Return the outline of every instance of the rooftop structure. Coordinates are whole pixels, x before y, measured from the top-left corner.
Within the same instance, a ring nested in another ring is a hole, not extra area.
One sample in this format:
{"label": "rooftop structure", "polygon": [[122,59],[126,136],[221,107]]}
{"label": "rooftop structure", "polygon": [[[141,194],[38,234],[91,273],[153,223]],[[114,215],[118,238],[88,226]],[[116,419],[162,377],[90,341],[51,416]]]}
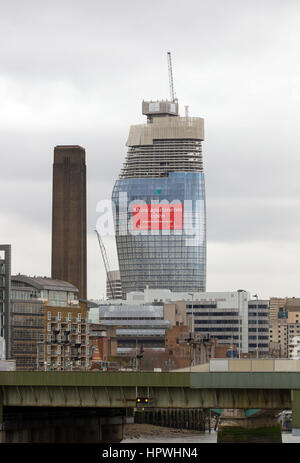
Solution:
{"label": "rooftop structure", "polygon": [[[152,116],[151,123],[135,125],[131,126],[129,136],[126,144],[129,148],[123,168],[120,174],[120,179],[150,177],[154,178],[166,177],[173,172],[203,172],[202,148],[201,142],[204,138],[204,121],[202,118],[182,117],[174,117],[164,114],[164,117]],[[147,103],[143,102],[143,106]]]}

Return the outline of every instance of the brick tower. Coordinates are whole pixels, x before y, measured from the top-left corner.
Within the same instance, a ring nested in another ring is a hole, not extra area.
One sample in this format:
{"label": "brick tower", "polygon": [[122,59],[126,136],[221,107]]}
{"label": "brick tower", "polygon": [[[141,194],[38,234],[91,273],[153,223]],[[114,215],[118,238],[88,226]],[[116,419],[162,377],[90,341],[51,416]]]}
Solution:
{"label": "brick tower", "polygon": [[86,299],[87,295],[87,259],[86,236],[86,176],[85,149],[79,146],[68,145],[66,146],[56,146],[54,150],[53,179],[52,228],[52,278],[61,280],[74,284],[79,290],[79,298]]}

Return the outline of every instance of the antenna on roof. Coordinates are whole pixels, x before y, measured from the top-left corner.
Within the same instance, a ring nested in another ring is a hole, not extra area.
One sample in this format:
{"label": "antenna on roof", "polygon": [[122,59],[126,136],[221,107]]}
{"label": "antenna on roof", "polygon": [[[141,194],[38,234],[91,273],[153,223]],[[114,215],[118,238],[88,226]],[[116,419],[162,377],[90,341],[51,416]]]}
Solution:
{"label": "antenna on roof", "polygon": [[173,78],[172,65],[171,56],[171,52],[167,52],[168,66],[169,78],[170,94],[170,98],[171,102],[175,102],[175,96]]}

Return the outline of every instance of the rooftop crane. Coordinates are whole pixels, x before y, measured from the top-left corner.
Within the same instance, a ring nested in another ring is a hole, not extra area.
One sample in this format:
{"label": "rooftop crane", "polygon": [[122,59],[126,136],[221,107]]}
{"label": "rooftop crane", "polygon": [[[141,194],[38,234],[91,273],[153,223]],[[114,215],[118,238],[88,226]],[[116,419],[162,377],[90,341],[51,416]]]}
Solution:
{"label": "rooftop crane", "polygon": [[167,52],[168,65],[169,77],[170,95],[171,102],[175,102],[176,98],[175,96],[173,78],[172,65],[171,56],[171,52]]}
{"label": "rooftop crane", "polygon": [[97,230],[95,230],[95,232],[97,235],[98,240],[101,253],[105,268],[107,277],[107,279],[110,289],[112,297],[112,299],[115,299],[115,297],[112,283],[110,279],[109,273],[110,271],[109,262],[107,257],[106,250],[99,234]]}

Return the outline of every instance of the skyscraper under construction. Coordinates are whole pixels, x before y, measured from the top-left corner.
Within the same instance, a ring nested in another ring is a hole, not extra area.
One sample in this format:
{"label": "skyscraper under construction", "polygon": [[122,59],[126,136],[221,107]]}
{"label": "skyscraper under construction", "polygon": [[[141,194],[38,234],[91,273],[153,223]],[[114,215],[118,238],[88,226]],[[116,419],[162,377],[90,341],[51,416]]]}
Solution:
{"label": "skyscraper under construction", "polygon": [[127,142],[128,150],[126,159],[118,179],[115,184],[112,195],[114,206],[115,233],[123,296],[132,291],[142,291],[147,287],[152,289],[167,288],[176,292],[193,292],[206,290],[206,231],[205,190],[201,142],[204,140],[204,119],[196,117],[179,117],[177,100],[173,96],[169,101],[142,101],[142,112],[147,118],[147,123],[131,126]]}

